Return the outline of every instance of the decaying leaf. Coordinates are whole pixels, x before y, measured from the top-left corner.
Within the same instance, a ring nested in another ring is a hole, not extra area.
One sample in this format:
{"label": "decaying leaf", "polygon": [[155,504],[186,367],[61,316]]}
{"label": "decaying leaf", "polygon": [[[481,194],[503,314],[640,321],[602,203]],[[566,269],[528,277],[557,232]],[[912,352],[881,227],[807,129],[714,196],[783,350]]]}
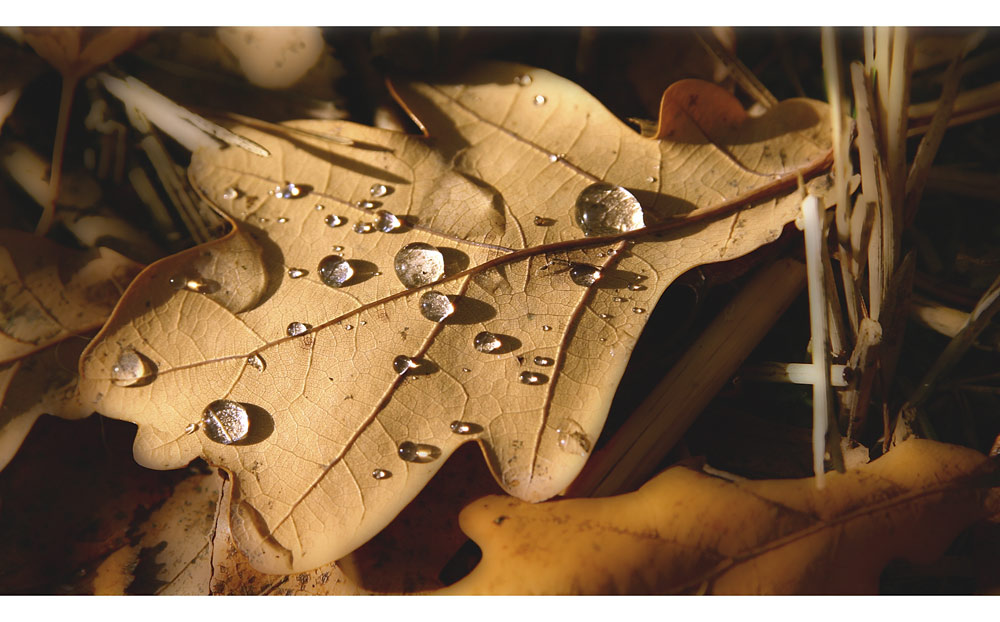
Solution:
{"label": "decaying leaf", "polygon": [[[191,183],[234,222],[229,236],[153,264],[138,277],[80,363],[89,396],[100,413],[138,423],[135,458],[149,468],[178,468],[199,455],[233,473],[232,530],[240,547],[259,571],[284,574],[316,568],[350,552],[387,525],[463,442],[478,441],[498,482],[513,495],[535,502],[560,493],[580,471],[605,419],[612,396],[649,310],[672,279],[697,264],[735,258],[777,237],[798,211],[798,198],[786,195],[801,172],[808,180],[829,165],[825,105],[808,99],[784,102],[759,119],[748,119],[720,88],[702,82],[682,82],[665,92],[659,140],[638,136],[578,86],[540,69],[491,63],[447,85],[397,81],[395,93],[430,137],[416,137],[343,122],[295,122],[280,126],[256,124],[232,128],[272,153],[267,159],[234,150],[196,152],[190,169]],[[133,361],[133,377],[112,382],[112,368]]]}
{"label": "decaying leaf", "polygon": [[67,27],[34,27],[24,29],[24,39],[38,54],[57,69],[66,79],[75,79],[88,73],[98,67],[107,63],[146,37],[153,29],[136,27],[128,28],[111,27],[107,28]]}
{"label": "decaying leaf", "polygon": [[940,556],[960,530],[999,508],[995,463],[974,450],[922,440],[910,440],[874,462],[844,474],[828,474],[826,490],[816,490],[813,479],[728,482],[686,467],[672,467],[633,493],[603,499],[575,499],[532,505],[507,497],[489,496],[467,507],[459,518],[463,528],[483,549],[483,561],[466,577],[438,594],[567,594],[708,592],[718,594],[842,594],[877,593],[879,576],[888,561],[901,558],[927,564]]}

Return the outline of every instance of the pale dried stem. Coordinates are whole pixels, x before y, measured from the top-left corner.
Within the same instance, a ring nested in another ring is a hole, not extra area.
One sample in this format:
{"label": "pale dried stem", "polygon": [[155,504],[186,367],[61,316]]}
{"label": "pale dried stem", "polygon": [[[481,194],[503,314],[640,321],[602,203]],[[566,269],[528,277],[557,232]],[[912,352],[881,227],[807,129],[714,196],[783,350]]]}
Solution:
{"label": "pale dried stem", "polygon": [[[1000,105],[1000,82],[995,82],[988,85],[964,91],[955,98],[953,110],[953,115],[958,116],[970,114],[981,109],[994,109]],[[908,115],[911,121],[911,125],[928,123],[942,105],[942,99],[910,105]]]}
{"label": "pale dried stem", "polygon": [[728,69],[738,84],[756,101],[766,108],[771,108],[778,104],[777,99],[741,61],[729,50],[720,44],[714,33],[706,35],[697,29],[693,32],[703,47]]}
{"label": "pale dried stem", "polygon": [[752,350],[769,331],[805,285],[805,265],[793,259],[782,259],[759,271],[737,296],[733,299],[653,390],[606,446],[592,456],[585,470],[571,488],[572,494],[606,496],[632,490],[648,479],[655,469],[700,413],[729,380]]}
{"label": "pale dried stem", "polygon": [[60,190],[63,158],[73,97],[78,80],[77,76],[64,76],[60,98],[60,104],[56,128],[51,167],[49,175],[49,187],[50,201],[43,206],[43,212],[36,227],[35,234],[40,235],[46,235],[53,223]]}
{"label": "pale dried stem", "polygon": [[[1000,202],[1000,195],[997,191],[1000,186],[1000,174],[968,171],[950,167],[936,167],[932,166],[929,170],[925,189],[951,193],[956,195],[995,202]],[[958,202],[954,207],[961,207],[964,203]]]}
{"label": "pale dried stem", "polygon": [[881,254],[882,248],[881,238],[882,228],[880,216],[883,190],[883,167],[877,146],[877,138],[878,134],[873,114],[874,104],[869,81],[865,71],[859,62],[851,64],[851,73],[857,116],[857,137],[862,195],[860,202],[866,209],[865,218],[870,220],[871,224],[868,251],[869,283],[869,316],[877,320],[880,312],[883,297],[885,276],[882,270]]}

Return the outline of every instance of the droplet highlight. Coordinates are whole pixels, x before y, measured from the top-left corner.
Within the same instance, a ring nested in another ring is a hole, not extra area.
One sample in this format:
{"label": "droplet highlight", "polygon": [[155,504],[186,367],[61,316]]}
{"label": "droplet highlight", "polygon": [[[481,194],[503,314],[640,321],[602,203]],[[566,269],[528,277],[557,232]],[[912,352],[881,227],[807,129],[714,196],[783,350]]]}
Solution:
{"label": "droplet highlight", "polygon": [[204,279],[182,275],[174,275],[168,279],[170,286],[177,290],[185,290],[197,293],[208,293],[211,288],[211,284]]}
{"label": "droplet highlight", "polygon": [[366,200],[359,200],[354,204],[359,208],[369,210],[373,209],[378,206],[378,203],[372,201]]}
{"label": "droplet highlight", "polygon": [[375,227],[374,223],[360,222],[354,225],[353,229],[354,233],[365,234],[375,231]]}
{"label": "droplet highlight", "polygon": [[371,473],[372,478],[376,480],[381,480],[386,479],[392,476],[391,472],[387,470],[379,468],[375,468]]}
{"label": "droplet highlight", "polygon": [[416,463],[427,463],[436,460],[440,455],[440,449],[433,445],[413,443],[414,442],[406,441],[399,444],[397,452],[398,456],[404,461]]}
{"label": "droplet highlight", "polygon": [[380,198],[387,195],[389,191],[389,187],[383,184],[379,183],[374,183],[369,189],[370,195],[374,198]]}
{"label": "droplet highlight", "polygon": [[419,303],[420,311],[422,316],[427,319],[434,322],[441,322],[454,313],[455,309],[448,296],[436,291],[428,291],[421,296]]}
{"label": "droplet highlight", "polygon": [[537,385],[544,384],[549,379],[546,375],[535,372],[527,371],[522,371],[519,375],[519,380],[522,384],[533,385]]}
{"label": "droplet highlight", "polygon": [[[329,214],[324,219],[324,223],[331,228],[341,226],[345,221],[340,216],[333,214]],[[317,206],[318,208],[323,206]]]}
{"label": "droplet highlight", "polygon": [[326,285],[331,287],[338,288],[343,287],[354,276],[354,270],[349,261],[345,260],[341,255],[330,255],[325,257],[319,262],[317,270],[321,281]]}
{"label": "droplet highlight", "polygon": [[537,356],[533,360],[534,364],[540,366],[552,366],[555,360],[549,357]]}
{"label": "droplet highlight", "polygon": [[575,284],[588,287],[596,283],[602,276],[601,270],[595,266],[589,264],[575,263],[570,266],[569,273],[571,279]]}
{"label": "droplet highlight", "polygon": [[543,105],[547,102],[547,98],[543,95],[540,94],[535,96],[533,100],[535,105],[539,106]]}
{"label": "droplet highlight", "polygon": [[532,83],[532,79],[530,75],[526,74],[520,74],[522,75],[515,76],[514,80],[513,80],[515,84],[522,86],[528,86]]}
{"label": "droplet highlight", "polygon": [[376,228],[380,231],[387,233],[397,230],[402,226],[400,219],[395,215],[390,212],[382,210],[376,211],[376,220],[374,224]]}
{"label": "droplet highlight", "polygon": [[477,334],[474,338],[473,343],[475,350],[482,353],[492,353],[501,347],[502,343],[496,335],[488,331],[484,331]]}
{"label": "droplet highlight", "polygon": [[641,307],[633,307],[631,312],[638,314],[642,314],[646,312],[646,309]]}
{"label": "droplet highlight", "polygon": [[444,260],[443,255],[437,248],[425,243],[417,242],[403,246],[397,253],[394,259],[394,270],[401,283],[409,289],[425,286],[438,280],[444,276]]}
{"label": "droplet highlight", "polygon": [[297,279],[303,277],[309,273],[305,270],[297,268],[290,268],[287,272],[289,278],[293,279]]}
{"label": "droplet highlight", "polygon": [[136,385],[151,375],[151,368],[146,363],[143,356],[139,354],[132,348],[126,348],[121,351],[118,358],[111,368],[111,380],[114,385],[124,387]]}
{"label": "droplet highlight", "polygon": [[393,369],[398,375],[403,376],[412,369],[416,368],[417,366],[413,359],[405,355],[399,355],[393,359],[392,365]]}
{"label": "droplet highlight", "polygon": [[542,331],[547,332],[552,330],[551,326],[547,325],[544,325],[540,328],[542,328]]}
{"label": "droplet highlight", "polygon": [[592,444],[589,437],[583,429],[581,425],[572,419],[565,419],[559,423],[556,430],[558,447],[563,451],[576,455],[585,456],[592,450]]}
{"label": "droplet highlight", "polygon": [[450,422],[450,429],[453,433],[461,435],[468,435],[480,432],[482,429],[480,425],[458,420]]}
{"label": "droplet highlight", "polygon": [[240,404],[234,401],[221,399],[211,402],[204,410],[201,418],[202,430],[210,440],[223,444],[233,444],[245,438],[249,432],[249,417],[245,408]]}
{"label": "droplet highlight", "polygon": [[259,372],[264,372],[266,368],[266,362],[260,355],[255,353],[248,356],[246,360],[246,365],[253,368]]}
{"label": "droplet highlight", "polygon": [[310,326],[304,323],[300,322],[291,322],[287,327],[286,332],[288,336],[297,336],[303,334],[309,330]]}
{"label": "droplet highlight", "polygon": [[631,231],[645,227],[642,209],[638,200],[625,188],[604,183],[595,183],[584,189],[577,198],[574,215],[575,221],[586,237],[616,234]]}
{"label": "droplet highlight", "polygon": [[298,197],[303,194],[302,189],[292,182],[287,182],[283,185],[278,185],[268,193],[277,198],[284,199],[293,199]]}
{"label": "droplet highlight", "polygon": [[222,194],[222,198],[226,200],[232,200],[238,198],[240,194],[238,189],[234,187],[226,188]]}

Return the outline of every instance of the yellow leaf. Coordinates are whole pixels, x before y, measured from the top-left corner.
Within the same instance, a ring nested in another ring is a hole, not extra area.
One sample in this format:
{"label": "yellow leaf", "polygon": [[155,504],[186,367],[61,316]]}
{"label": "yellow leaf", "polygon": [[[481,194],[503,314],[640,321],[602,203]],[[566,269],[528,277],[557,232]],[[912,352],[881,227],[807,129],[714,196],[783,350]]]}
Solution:
{"label": "yellow leaf", "polygon": [[[628,128],[579,87],[546,71],[515,65],[491,63],[450,84],[395,83],[396,94],[430,135],[423,138],[342,122],[251,123],[233,129],[271,151],[267,160],[235,149],[196,152],[189,172],[193,185],[234,222],[229,237],[155,263],[139,276],[80,363],[93,405],[104,414],[138,423],[135,458],[150,468],[178,468],[199,455],[233,473],[232,532],[256,569],[277,575],[308,570],[342,557],[376,534],[408,503],[461,444],[476,440],[505,491],[536,502],[560,493],[580,471],[604,422],[617,383],[649,311],[671,280],[697,264],[735,258],[775,238],[798,211],[798,199],[788,195],[800,173],[811,178],[828,167],[824,104],[806,100],[785,101],[759,120],[733,116],[734,103],[701,83],[682,83],[672,117],[659,120],[669,139],[646,139]],[[132,382],[112,384],[111,369],[133,353],[140,362]],[[583,208],[591,219],[582,231],[574,212],[580,196],[600,206]],[[423,284],[410,281],[414,253],[427,259]],[[229,416],[241,424],[221,433],[215,420]],[[339,288],[323,281],[349,273]],[[720,123],[709,112],[727,113]],[[826,179],[812,183],[822,193]]]}
{"label": "yellow leaf", "polygon": [[460,516],[461,527],[483,549],[483,561],[467,576],[438,594],[571,594],[707,592],[717,594],[842,594],[876,593],[880,573],[890,560],[902,558],[926,564],[939,557],[959,531],[998,508],[994,462],[974,450],[923,440],[910,440],[874,462],[843,474],[828,473],[826,490],[816,490],[813,479],[728,482],[686,467],[670,468],[633,493],[601,499],[575,499],[532,505],[507,497],[489,496],[467,507]]}

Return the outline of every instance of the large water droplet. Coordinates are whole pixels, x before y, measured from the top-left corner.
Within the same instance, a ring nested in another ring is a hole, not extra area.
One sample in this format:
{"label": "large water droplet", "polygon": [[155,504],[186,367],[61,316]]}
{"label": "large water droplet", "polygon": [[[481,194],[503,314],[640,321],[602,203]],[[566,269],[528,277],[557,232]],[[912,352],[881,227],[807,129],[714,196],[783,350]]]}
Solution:
{"label": "large water droplet", "polygon": [[527,371],[522,371],[519,375],[519,381],[524,384],[533,385],[537,385],[544,384],[549,378],[543,374]]}
{"label": "large water droplet", "polygon": [[474,338],[474,348],[481,353],[491,353],[500,348],[502,344],[499,338],[494,334],[488,331],[484,331],[477,334]]}
{"label": "large water droplet", "polygon": [[421,313],[425,318],[434,322],[441,322],[448,317],[453,314],[455,309],[448,296],[436,291],[428,291],[421,296],[419,304]]}
{"label": "large water droplet", "polygon": [[393,370],[400,376],[404,375],[409,371],[417,367],[417,365],[413,360],[413,359],[405,355],[399,355],[394,358],[392,364]]}
{"label": "large water droplet", "polygon": [[318,265],[318,272],[320,280],[328,286],[337,288],[342,287],[351,279],[354,274],[354,270],[350,263],[342,257],[338,255],[329,255],[321,260]]}
{"label": "large water droplet", "polygon": [[303,277],[309,273],[305,270],[297,268],[290,268],[287,272],[289,278],[293,279],[297,279]]}
{"label": "large water droplet", "polygon": [[389,189],[386,185],[379,183],[375,183],[369,188],[369,192],[371,196],[375,198],[379,198],[384,196],[389,193]]}
{"label": "large water droplet", "polygon": [[310,327],[309,325],[301,322],[291,322],[287,327],[286,332],[288,336],[297,336],[302,334],[308,331]]}
{"label": "large water droplet", "polygon": [[638,200],[625,188],[604,183],[595,183],[584,189],[577,198],[575,209],[575,221],[586,236],[611,235],[635,230],[645,226],[642,209]]}
{"label": "large water droplet", "polygon": [[377,468],[372,471],[371,476],[376,480],[382,480],[391,477],[391,472],[387,470],[379,468]]}
{"label": "large water droplet", "polygon": [[259,372],[264,372],[266,368],[266,362],[260,355],[255,353],[248,356],[246,362],[247,365],[255,369]]}
{"label": "large water droplet", "polygon": [[580,263],[573,263],[569,270],[569,274],[572,281],[576,284],[582,286],[591,286],[600,279],[602,274],[600,269],[593,265]]}
{"label": "large water droplet", "polygon": [[398,456],[403,460],[416,463],[427,463],[437,459],[440,455],[440,449],[432,445],[414,443],[409,441],[405,441],[398,446]]}
{"label": "large water droplet", "polygon": [[564,419],[558,425],[556,430],[557,434],[557,442],[560,449],[569,453],[577,455],[584,456],[588,454],[592,447],[592,443],[580,424],[571,419]]}
{"label": "large water droplet", "polygon": [[292,182],[287,182],[283,185],[279,185],[272,189],[269,193],[277,198],[286,199],[292,199],[301,196],[303,193],[302,189]]}
{"label": "large water droplet", "polygon": [[444,261],[442,253],[436,248],[426,243],[418,242],[404,245],[397,253],[394,260],[394,268],[398,278],[405,287],[411,289],[427,285],[436,281],[444,276]]}
{"label": "large water droplet", "polygon": [[344,224],[344,220],[340,216],[333,214],[329,214],[324,219],[325,224],[331,227],[337,227]]}
{"label": "large water droplet", "polygon": [[474,423],[457,420],[450,423],[450,429],[454,434],[465,435],[475,434],[482,431],[482,427]]}
{"label": "large water droplet", "polygon": [[121,351],[117,360],[111,369],[111,382],[117,386],[126,387],[136,385],[151,375],[151,368],[146,362],[143,356],[139,354],[132,348],[126,348]]}
{"label": "large water droplet", "polygon": [[541,366],[550,366],[554,364],[554,360],[549,357],[536,356],[533,360],[534,364]]}
{"label": "large water droplet", "polygon": [[204,410],[201,418],[202,428],[205,434],[210,440],[224,444],[232,444],[238,442],[246,437],[249,431],[249,417],[245,408],[237,402],[222,399],[211,402]]}
{"label": "large water droplet", "polygon": [[398,217],[390,212],[383,210],[376,211],[375,227],[379,230],[386,233],[394,231],[401,227],[401,222]]}

